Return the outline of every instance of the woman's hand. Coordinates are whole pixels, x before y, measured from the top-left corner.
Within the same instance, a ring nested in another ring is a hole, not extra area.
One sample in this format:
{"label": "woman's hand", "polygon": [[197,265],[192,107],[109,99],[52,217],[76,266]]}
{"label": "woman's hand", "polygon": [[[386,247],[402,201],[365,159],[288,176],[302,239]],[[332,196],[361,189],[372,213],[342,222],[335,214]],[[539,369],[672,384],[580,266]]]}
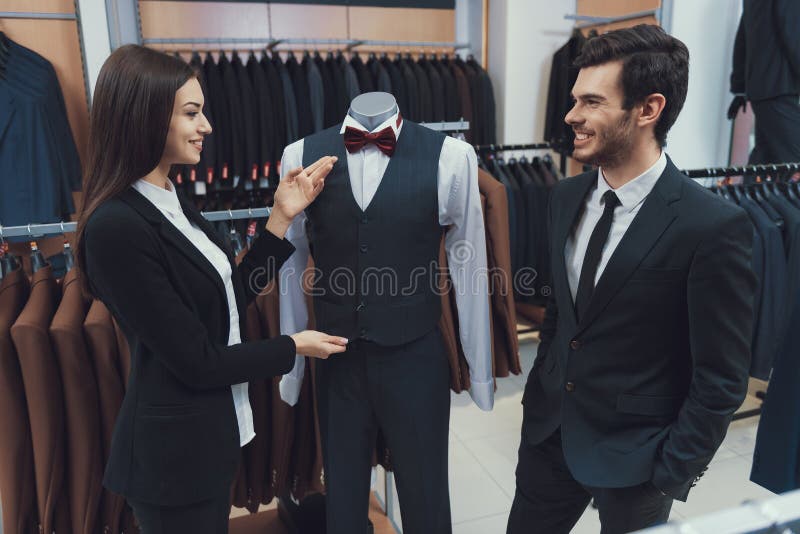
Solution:
{"label": "woman's hand", "polygon": [[296,353],[316,358],[327,359],[331,354],[345,352],[348,340],[344,338],[333,336],[317,331],[306,330],[290,336],[294,341],[296,345]]}
{"label": "woman's hand", "polygon": [[315,200],[324,187],[324,179],[332,169],[338,158],[334,156],[324,156],[307,168],[299,167],[288,172],[280,182],[274,196],[274,206],[269,218],[266,229],[282,239],[289,225],[293,219]]}

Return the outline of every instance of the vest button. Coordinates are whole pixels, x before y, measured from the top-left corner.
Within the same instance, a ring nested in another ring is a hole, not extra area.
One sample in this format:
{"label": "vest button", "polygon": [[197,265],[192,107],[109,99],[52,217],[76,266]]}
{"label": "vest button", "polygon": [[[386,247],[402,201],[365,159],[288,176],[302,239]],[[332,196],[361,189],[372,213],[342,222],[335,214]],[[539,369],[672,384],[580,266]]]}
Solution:
{"label": "vest button", "polygon": [[570,341],[570,348],[573,350],[578,350],[582,347],[582,343],[578,340],[574,340]]}
{"label": "vest button", "polygon": [[568,392],[573,392],[575,389],[575,384],[572,382],[567,382],[565,386],[565,390]]}
{"label": "vest button", "polygon": [[364,302],[362,300],[356,308],[356,311],[359,312],[363,310],[366,306]]}
{"label": "vest button", "polygon": [[361,253],[365,253],[368,251],[368,247],[366,244],[362,244],[361,246],[360,244],[360,249]]}
{"label": "vest button", "polygon": [[368,222],[368,217],[366,216],[362,216],[361,221],[360,219],[361,224],[367,224]]}
{"label": "vest button", "polygon": [[363,337],[366,336],[367,332],[366,328],[362,328],[360,331],[360,335]]}

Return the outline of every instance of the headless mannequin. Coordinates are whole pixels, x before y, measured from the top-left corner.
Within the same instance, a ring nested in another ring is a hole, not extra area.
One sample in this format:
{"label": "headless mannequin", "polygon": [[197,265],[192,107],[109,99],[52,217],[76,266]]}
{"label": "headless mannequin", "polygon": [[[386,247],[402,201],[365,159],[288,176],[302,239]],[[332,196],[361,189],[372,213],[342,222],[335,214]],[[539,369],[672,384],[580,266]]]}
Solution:
{"label": "headless mannequin", "polygon": [[372,92],[359,95],[352,101],[348,114],[363,126],[370,132],[398,111],[398,107],[394,96],[388,93],[382,92]]}

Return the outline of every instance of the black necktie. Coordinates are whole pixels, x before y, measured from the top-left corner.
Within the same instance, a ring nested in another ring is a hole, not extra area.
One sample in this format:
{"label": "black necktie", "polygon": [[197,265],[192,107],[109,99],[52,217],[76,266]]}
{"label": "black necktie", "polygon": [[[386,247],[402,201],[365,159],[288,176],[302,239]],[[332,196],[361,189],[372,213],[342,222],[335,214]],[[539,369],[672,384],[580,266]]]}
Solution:
{"label": "black necktie", "polygon": [[575,305],[578,321],[583,317],[591,300],[595,285],[595,278],[602,254],[603,248],[608,238],[613,219],[613,213],[616,206],[620,204],[619,200],[613,190],[608,190],[603,196],[605,207],[602,215],[596,225],[589,240],[580,275],[577,293],[575,300]]}

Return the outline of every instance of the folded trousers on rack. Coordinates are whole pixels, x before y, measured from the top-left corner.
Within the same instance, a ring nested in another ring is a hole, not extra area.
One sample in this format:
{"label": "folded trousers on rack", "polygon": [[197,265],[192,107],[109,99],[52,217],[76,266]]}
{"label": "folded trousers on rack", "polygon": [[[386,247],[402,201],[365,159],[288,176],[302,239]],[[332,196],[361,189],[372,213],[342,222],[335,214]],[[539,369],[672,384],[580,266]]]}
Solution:
{"label": "folded trousers on rack", "polygon": [[358,340],[351,342],[346,352],[318,362],[317,370],[318,403],[327,495],[327,534],[357,534],[366,532],[369,502],[371,460],[379,427],[388,442],[398,493],[404,534],[450,534],[451,526],[448,481],[448,439],[450,406],[449,369],[439,329],[434,329],[423,337],[402,346],[382,347],[370,342]]}

